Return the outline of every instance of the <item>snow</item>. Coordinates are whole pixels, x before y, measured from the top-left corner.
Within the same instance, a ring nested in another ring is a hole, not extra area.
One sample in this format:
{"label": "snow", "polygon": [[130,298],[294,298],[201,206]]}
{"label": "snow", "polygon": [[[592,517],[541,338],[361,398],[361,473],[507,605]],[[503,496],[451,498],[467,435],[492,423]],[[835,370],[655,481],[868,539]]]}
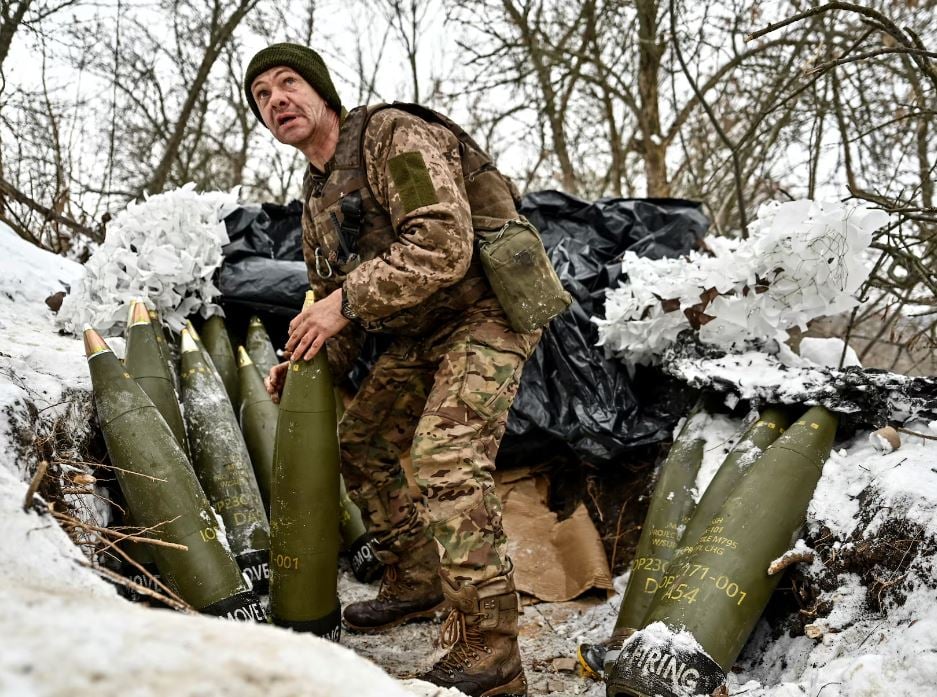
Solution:
{"label": "snow", "polygon": [[780,358],[761,351],[752,350],[729,354],[716,358],[698,360],[691,358],[676,357],[667,363],[667,371],[695,387],[707,385],[714,381],[733,385],[740,398],[750,400],[801,401],[802,395],[828,383],[828,374],[818,367],[786,363]]}
{"label": "snow", "polygon": [[710,482],[715,475],[726,456],[735,445],[739,434],[739,425],[738,421],[721,414],[709,414],[704,429],[706,441],[702,460],[693,491],[694,500],[698,503]]}
{"label": "snow", "polygon": [[[845,342],[841,339],[834,337],[827,338],[805,337],[801,340],[799,352],[801,357],[818,365],[833,368],[856,366],[861,368],[861,364],[855,351],[852,347],[846,347],[845,357],[843,351]],[[840,367],[841,356],[844,359]]]}
{"label": "snow", "polygon": [[299,694],[322,697],[344,694],[402,697],[411,693],[378,668],[345,648],[330,642],[270,627],[150,609],[69,586],[63,582],[29,586],[4,587],[0,592],[0,605],[5,608],[0,624],[5,638],[12,638],[0,659],[0,693],[22,695],[74,694],[159,696],[166,695],[258,694],[287,697]]}
{"label": "snow", "polygon": [[[26,511],[22,503],[35,462],[30,437],[50,420],[64,420],[66,432],[77,438],[89,429],[87,399],[90,383],[80,340],[58,334],[43,298],[82,277],[79,266],[30,247],[0,225],[0,528],[4,534],[0,552],[0,694],[181,695],[425,695],[458,697],[406,677],[428,667],[434,658],[417,647],[430,645],[439,628],[436,624],[408,625],[384,635],[345,635],[340,645],[274,628],[156,610],[127,602],[85,565],[87,560],[46,512],[41,501]],[[900,448],[882,452],[869,443],[869,429],[862,429],[837,445],[827,462],[807,514],[804,536],[818,551],[815,562],[798,564],[806,578],[831,577],[833,582],[820,598],[831,604],[829,615],[811,620],[818,630],[817,639],[778,630],[763,619],[729,677],[730,693],[756,697],[896,697],[932,694],[937,680],[937,571],[933,557],[917,556],[891,575],[904,600],[885,595],[882,612],[869,608],[867,583],[854,573],[831,573],[816,542],[824,534],[835,540],[834,551],[846,553],[858,538],[874,539],[886,522],[900,520],[919,527],[921,539],[933,549],[937,529],[937,441],[903,434]],[[521,647],[533,695],[605,695],[604,685],[550,670],[552,659],[573,656],[579,642],[603,640],[610,635],[628,573],[615,579],[616,595],[527,607],[521,618]],[[677,371],[710,385],[715,376],[742,387],[736,397],[748,400],[787,391],[794,400],[806,385],[818,392],[831,372],[806,361],[782,367],[781,359],[753,351],[704,361],[685,360]],[[727,450],[749,420],[714,414],[694,424],[707,438],[695,493],[702,492]],[[372,596],[377,588],[356,583],[343,573],[339,582],[344,603]],[[934,436],[937,421],[905,422],[906,429]]]}
{"label": "snow", "polygon": [[10,227],[0,223],[0,251],[4,276],[0,292],[9,302],[32,302],[41,303],[45,298],[78,280],[83,274],[81,265],[63,257],[52,255],[20,239]]}

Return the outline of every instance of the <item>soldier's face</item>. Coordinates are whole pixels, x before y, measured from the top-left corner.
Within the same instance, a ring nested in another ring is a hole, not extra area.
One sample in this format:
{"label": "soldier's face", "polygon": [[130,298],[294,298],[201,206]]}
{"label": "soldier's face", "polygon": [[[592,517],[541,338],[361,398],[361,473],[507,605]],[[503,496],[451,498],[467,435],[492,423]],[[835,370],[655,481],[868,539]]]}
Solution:
{"label": "soldier's face", "polygon": [[252,83],[251,90],[265,124],[277,140],[285,144],[300,148],[313,142],[317,136],[324,132],[327,121],[328,106],[313,88],[297,73],[289,67],[282,66],[272,68],[259,75]]}

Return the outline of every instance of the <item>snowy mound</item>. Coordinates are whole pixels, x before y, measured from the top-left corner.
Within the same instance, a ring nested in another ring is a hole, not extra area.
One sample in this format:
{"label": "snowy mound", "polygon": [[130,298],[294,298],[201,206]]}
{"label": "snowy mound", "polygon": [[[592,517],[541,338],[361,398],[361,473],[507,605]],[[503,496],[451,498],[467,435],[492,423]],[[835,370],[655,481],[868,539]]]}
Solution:
{"label": "snowy mound", "polygon": [[743,400],[761,404],[818,404],[838,413],[851,423],[860,427],[881,426],[889,422],[903,423],[916,419],[931,421],[937,418],[937,377],[910,377],[881,370],[852,367],[841,370],[822,366],[785,350],[773,355],[760,351],[729,353],[713,350],[686,340],[685,336],[663,354],[662,361],[663,370],[691,387],[725,394],[726,404],[732,406]]}
{"label": "snowy mound", "polygon": [[3,266],[3,279],[0,291],[3,297],[10,301],[21,302],[41,302],[51,294],[64,290],[76,282],[83,275],[82,266],[75,262],[49,253],[23,240],[6,225],[0,222],[0,256]]}
{"label": "snowy mound", "polygon": [[211,301],[220,294],[211,279],[222,260],[222,246],[229,241],[222,219],[237,207],[236,191],[197,193],[191,183],[179,189],[153,196],[142,202],[130,205],[108,224],[106,239],[85,265],[85,274],[79,285],[65,300],[58,316],[59,325],[76,334],[84,324],[90,324],[104,334],[120,330],[125,320],[130,301],[139,297],[149,298],[173,329],[180,330],[189,314],[200,312],[207,317],[218,307]]}
{"label": "snowy mound", "polygon": [[805,327],[810,319],[847,310],[857,303],[853,295],[871,272],[864,256],[874,232],[888,220],[886,214],[856,206],[805,201],[763,204],[750,228],[750,238],[726,249],[715,257],[694,253],[683,259],[648,259],[626,252],[621,265],[629,283],[607,292],[605,319],[598,319],[600,343],[630,364],[654,362],[688,327],[698,331],[700,342],[728,349],[756,340],[786,340],[786,330],[795,326]]}

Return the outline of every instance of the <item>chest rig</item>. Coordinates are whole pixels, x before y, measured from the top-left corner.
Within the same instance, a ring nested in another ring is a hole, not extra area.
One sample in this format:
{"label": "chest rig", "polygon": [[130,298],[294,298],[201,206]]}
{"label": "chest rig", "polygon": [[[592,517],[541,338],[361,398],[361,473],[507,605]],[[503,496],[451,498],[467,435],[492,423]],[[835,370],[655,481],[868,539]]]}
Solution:
{"label": "chest rig", "polygon": [[[364,148],[365,132],[371,117],[378,112],[390,108],[406,111],[429,123],[446,127],[458,140],[463,177],[476,235],[500,228],[506,221],[517,217],[518,192],[512,183],[495,168],[490,158],[466,132],[445,116],[420,105],[396,102],[392,104],[359,107],[350,112],[341,125],[339,139],[329,172],[324,176],[317,177],[308,172],[304,184],[306,204],[303,211],[307,260],[311,272],[330,285],[338,286],[356,266],[381,254],[397,239],[388,211],[378,202],[367,178]],[[466,277],[482,275],[476,258]]]}

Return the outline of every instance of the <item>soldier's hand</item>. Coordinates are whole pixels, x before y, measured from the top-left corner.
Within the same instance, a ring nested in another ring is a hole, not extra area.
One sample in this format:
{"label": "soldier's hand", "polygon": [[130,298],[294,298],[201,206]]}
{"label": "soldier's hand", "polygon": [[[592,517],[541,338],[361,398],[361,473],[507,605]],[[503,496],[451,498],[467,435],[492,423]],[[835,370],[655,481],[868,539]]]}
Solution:
{"label": "soldier's hand", "polygon": [[264,379],[264,385],[266,390],[274,403],[279,403],[280,397],[285,381],[289,365],[289,361],[285,361],[272,367],[267,375]]}
{"label": "soldier's hand", "polygon": [[337,334],[349,324],[349,320],[341,314],[341,290],[337,289],[324,298],[310,305],[293,318],[289,326],[289,336],[285,349],[292,354],[292,360],[311,360],[325,344],[326,340]]}

